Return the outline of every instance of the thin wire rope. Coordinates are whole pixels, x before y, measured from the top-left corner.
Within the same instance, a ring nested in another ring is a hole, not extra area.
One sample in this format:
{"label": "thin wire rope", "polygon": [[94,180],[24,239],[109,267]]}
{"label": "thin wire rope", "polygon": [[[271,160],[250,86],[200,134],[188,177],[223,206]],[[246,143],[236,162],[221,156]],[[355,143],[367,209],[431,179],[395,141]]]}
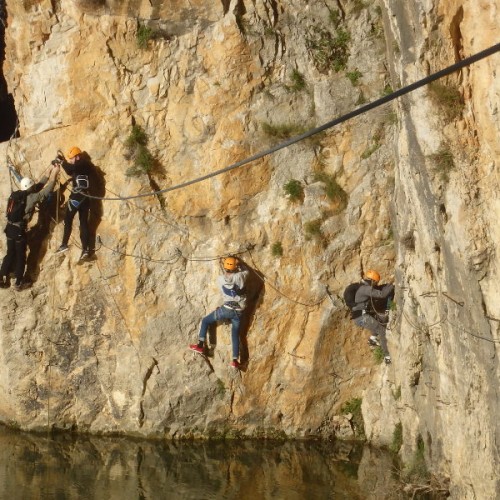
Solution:
{"label": "thin wire rope", "polygon": [[398,98],[441,78],[472,64],[493,54],[500,51],[500,43],[499,43],[488,48],[415,82],[387,95],[326,123],[318,127],[313,128],[299,135],[295,136],[272,147],[218,170],[191,180],[160,190],[135,195],[114,197],[101,197],[85,194],[89,198],[111,201],[122,201],[158,195],[187,187],[235,169],[255,161],[301,141],[351,119]]}
{"label": "thin wire rope", "polygon": [[101,236],[98,236],[97,239],[101,246],[112,252],[126,257],[130,257],[145,261],[156,263],[174,264],[176,262],[183,256],[180,250],[176,248],[175,256],[169,259],[156,259],[148,257],[119,251],[108,246],[103,242]]}
{"label": "thin wire rope", "polygon": [[248,249],[249,256],[254,268],[257,272],[255,273],[264,284],[266,284],[276,292],[288,300],[299,305],[311,308],[316,307],[322,303],[329,294],[327,293],[318,301],[314,303],[307,303],[303,302],[293,299],[284,293],[276,287],[271,283],[269,282],[269,278],[263,273],[260,270],[254,260],[250,249]]}
{"label": "thin wire rope", "polygon": [[[53,351],[54,347],[52,342],[48,342],[50,343],[50,349],[48,371],[48,384],[47,407],[47,430],[50,431],[50,405],[51,383],[51,360],[53,355]],[[52,281],[52,318],[53,324],[55,321],[55,302],[56,280],[56,263],[54,260],[54,267]],[[56,228],[59,220],[59,201],[60,194],[59,189],[56,189],[56,212],[55,216]],[[61,327],[61,322],[58,326]],[[59,332],[60,334],[60,327]]]}

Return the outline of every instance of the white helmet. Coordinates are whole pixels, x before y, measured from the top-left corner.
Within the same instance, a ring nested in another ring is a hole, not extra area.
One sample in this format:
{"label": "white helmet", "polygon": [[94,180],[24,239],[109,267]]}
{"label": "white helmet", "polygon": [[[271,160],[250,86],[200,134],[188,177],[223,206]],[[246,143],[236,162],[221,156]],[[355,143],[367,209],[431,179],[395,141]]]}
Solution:
{"label": "white helmet", "polygon": [[34,184],[33,180],[27,177],[25,177],[21,180],[20,185],[21,190],[25,191],[31,188]]}

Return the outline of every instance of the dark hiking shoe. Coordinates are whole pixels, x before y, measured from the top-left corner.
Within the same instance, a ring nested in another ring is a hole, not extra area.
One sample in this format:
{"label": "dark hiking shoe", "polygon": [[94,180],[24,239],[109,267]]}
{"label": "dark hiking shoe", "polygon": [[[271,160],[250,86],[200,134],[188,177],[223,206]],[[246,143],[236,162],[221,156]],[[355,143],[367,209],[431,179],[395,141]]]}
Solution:
{"label": "dark hiking shoe", "polygon": [[380,346],[380,344],[378,338],[375,336],[370,336],[368,340],[368,344],[373,347]]}
{"label": "dark hiking shoe", "polygon": [[87,250],[83,250],[81,254],[79,259],[80,261],[88,259],[90,256],[90,252]]}
{"label": "dark hiking shoe", "polygon": [[14,290],[17,291],[21,291],[31,287],[32,286],[32,282],[29,280],[25,280],[19,284],[15,284],[14,286]]}
{"label": "dark hiking shoe", "polygon": [[0,277],[0,288],[8,288],[9,286],[9,284],[4,277]]}
{"label": "dark hiking shoe", "polygon": [[61,245],[56,251],[55,253],[58,254],[63,253],[69,250],[69,247],[66,245]]}
{"label": "dark hiking shoe", "polygon": [[385,364],[388,365],[392,363],[391,357],[389,356],[385,356],[384,359]]}

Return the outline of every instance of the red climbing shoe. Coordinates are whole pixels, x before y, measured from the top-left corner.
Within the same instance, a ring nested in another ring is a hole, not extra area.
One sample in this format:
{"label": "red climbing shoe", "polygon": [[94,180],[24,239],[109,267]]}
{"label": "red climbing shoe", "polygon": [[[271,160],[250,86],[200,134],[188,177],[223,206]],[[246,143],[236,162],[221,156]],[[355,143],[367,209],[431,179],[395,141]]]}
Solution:
{"label": "red climbing shoe", "polygon": [[190,349],[200,354],[203,354],[204,352],[204,351],[203,347],[200,347],[196,344],[191,344],[193,345],[189,345],[189,349]]}
{"label": "red climbing shoe", "polygon": [[240,368],[240,363],[237,361],[239,360],[233,359],[231,363],[228,365],[233,368],[238,369]]}

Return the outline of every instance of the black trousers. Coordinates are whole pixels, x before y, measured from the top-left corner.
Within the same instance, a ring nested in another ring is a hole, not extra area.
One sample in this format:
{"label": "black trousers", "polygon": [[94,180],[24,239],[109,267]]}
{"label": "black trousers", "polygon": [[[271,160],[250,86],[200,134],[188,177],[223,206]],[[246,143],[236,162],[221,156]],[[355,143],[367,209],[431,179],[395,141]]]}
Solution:
{"label": "black trousers", "polygon": [[80,226],[80,237],[83,250],[89,250],[89,237],[90,233],[89,228],[89,212],[90,206],[89,199],[87,198],[82,200],[77,207],[75,207],[76,201],[71,199],[68,202],[64,222],[64,228],[62,244],[67,245],[71,236],[73,220],[77,213],[79,214]]}
{"label": "black trousers", "polygon": [[0,269],[0,275],[2,278],[8,276],[12,269],[14,270],[17,285],[21,284],[23,279],[26,265],[27,241],[26,231],[10,224],[8,224],[5,230],[7,237],[7,252],[2,262]]}

